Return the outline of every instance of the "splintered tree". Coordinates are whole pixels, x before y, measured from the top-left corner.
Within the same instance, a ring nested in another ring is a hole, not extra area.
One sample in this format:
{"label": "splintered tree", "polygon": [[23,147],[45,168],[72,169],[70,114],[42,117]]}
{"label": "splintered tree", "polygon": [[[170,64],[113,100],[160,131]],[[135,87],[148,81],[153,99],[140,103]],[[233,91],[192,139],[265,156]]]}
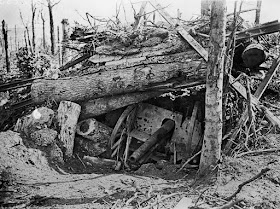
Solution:
{"label": "splintered tree", "polygon": [[5,20],[2,20],[2,30],[4,41],[4,45],[6,60],[6,66],[7,72],[10,72],[10,63],[9,59],[8,44],[8,28],[6,22],[5,24]]}
{"label": "splintered tree", "polygon": [[51,52],[53,56],[55,52],[55,31],[54,27],[53,12],[53,7],[57,5],[60,1],[59,1],[55,3],[50,0],[45,0],[47,1],[47,5],[49,13],[50,25],[50,31],[51,47]]}
{"label": "splintered tree", "polygon": [[28,44],[25,45],[27,46],[25,47],[30,48],[30,52],[32,53],[32,45],[31,44],[29,32],[28,23],[25,23],[21,12],[20,10],[20,17],[23,25],[24,25],[26,33],[25,34],[25,40],[27,35],[27,38],[26,43],[28,40]]}
{"label": "splintered tree", "polygon": [[214,0],[211,4],[211,27],[210,31],[209,54],[209,58],[207,66],[206,88],[205,121],[205,129],[199,172],[202,176],[208,173],[215,168],[220,158],[221,154],[222,130],[222,98],[223,76],[224,55],[225,41],[226,13],[226,0]]}
{"label": "splintered tree", "polygon": [[46,49],[46,45],[45,30],[45,19],[43,13],[43,11],[41,11],[41,15],[42,25],[42,31],[43,29],[42,34],[42,38],[43,36],[42,41],[42,42],[44,50]]}
{"label": "splintered tree", "polygon": [[35,41],[35,21],[36,9],[37,9],[35,5],[33,0],[31,2],[32,20],[31,18],[32,30],[32,46],[34,53],[35,51],[36,44]]}
{"label": "splintered tree", "polygon": [[256,14],[255,21],[255,25],[258,25],[260,22],[260,18],[261,8],[262,2],[263,1],[259,0],[257,2]]}

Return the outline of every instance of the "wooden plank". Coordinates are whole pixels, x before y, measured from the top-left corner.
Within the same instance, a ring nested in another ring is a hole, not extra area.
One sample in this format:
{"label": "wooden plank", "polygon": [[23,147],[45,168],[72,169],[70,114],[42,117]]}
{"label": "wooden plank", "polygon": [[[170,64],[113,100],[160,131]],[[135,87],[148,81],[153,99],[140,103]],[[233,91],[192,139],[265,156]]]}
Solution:
{"label": "wooden plank", "polygon": [[[245,87],[239,82],[238,81],[234,81],[234,77],[230,75],[229,76],[229,82],[234,89],[245,99],[247,100],[247,92]],[[252,97],[252,102],[254,105],[258,104],[259,101],[258,100],[253,94]]]}
{"label": "wooden plank", "polygon": [[160,14],[168,23],[174,27],[175,27],[178,32],[193,48],[203,57],[205,61],[208,61],[208,53],[193,37],[181,26],[177,26],[177,24],[175,20],[173,20],[171,16],[164,10],[162,6],[154,1],[155,2],[151,3],[154,8],[157,9]]}
{"label": "wooden plank", "polygon": [[192,155],[196,153],[197,152],[196,148],[197,150],[201,144],[203,136],[201,123],[198,119],[197,121],[196,119],[194,129],[192,137],[192,142],[191,149]]}
{"label": "wooden plank", "polygon": [[266,74],[265,78],[263,80],[259,86],[254,94],[255,97],[259,100],[263,94],[267,87],[270,82],[278,69],[280,64],[280,57],[278,57],[278,59],[274,61],[269,70]]}
{"label": "wooden plank", "polygon": [[[258,104],[259,100],[263,94],[267,87],[270,82],[278,69],[280,65],[280,57],[278,57],[278,59],[274,61],[262,82],[261,83],[258,87],[252,98],[253,105],[254,104]],[[234,81],[234,80],[233,76],[229,75],[229,81],[232,87],[241,94],[243,98],[247,99],[246,90],[246,89],[242,84],[237,81]]]}
{"label": "wooden plank", "polygon": [[[258,107],[258,109],[262,110],[263,111],[265,115],[267,120],[274,126],[278,128],[280,128],[280,119],[273,114],[273,113],[263,106],[259,104],[259,100],[266,89],[272,78],[275,73],[279,67],[280,63],[280,57],[278,57],[278,59],[274,61],[268,72],[260,85],[252,97],[252,103]],[[237,91],[247,100],[246,89],[243,85],[236,81],[233,82],[234,77],[230,76],[229,81],[233,88]],[[239,121],[238,127],[241,125],[246,123],[248,119],[248,110],[246,109],[242,115]],[[230,152],[230,148],[233,142],[229,141],[225,147],[225,152],[228,153]],[[236,136],[233,135],[234,136],[231,137],[234,141]],[[234,132],[237,133],[237,131]]]}
{"label": "wooden plank", "polygon": [[277,19],[276,21],[269,22],[258,26],[256,27],[251,28],[237,33],[236,36],[236,40],[238,41],[254,37],[258,36],[272,33],[280,31],[280,24]]}
{"label": "wooden plank", "polygon": [[64,65],[60,67],[59,66],[59,70],[60,70],[62,71],[74,66],[75,65],[91,57],[91,55],[89,54],[85,54],[80,57],[74,60],[72,60],[68,62]]}
{"label": "wooden plank", "polygon": [[192,138],[194,130],[196,120],[198,111],[200,104],[199,100],[198,102],[197,100],[194,105],[194,106],[192,114],[189,125],[188,124],[187,132],[188,134],[185,142],[186,146],[186,150],[187,150],[185,154],[185,159],[187,159],[191,156],[192,152],[191,147],[192,149]]}

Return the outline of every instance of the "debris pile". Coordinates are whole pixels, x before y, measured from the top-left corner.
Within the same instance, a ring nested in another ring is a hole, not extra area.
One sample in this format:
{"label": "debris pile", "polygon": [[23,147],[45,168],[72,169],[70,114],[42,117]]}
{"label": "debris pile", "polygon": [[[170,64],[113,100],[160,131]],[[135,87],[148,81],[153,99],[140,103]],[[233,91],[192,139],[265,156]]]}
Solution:
{"label": "debris pile", "polygon": [[[140,25],[140,20],[143,15],[139,12],[134,25],[125,27],[115,24],[108,24],[106,28],[101,29],[95,26],[89,30],[77,25],[69,41],[63,47],[79,52],[79,57],[72,60],[59,68],[60,72],[56,72],[55,77],[32,79],[14,83],[15,86],[31,86],[30,95],[31,99],[27,100],[26,104],[59,103],[59,107],[52,108],[58,112],[53,114],[56,121],[51,120],[46,124],[37,123],[37,111],[18,122],[15,129],[23,133],[32,142],[32,146],[43,147],[53,145],[47,152],[55,155],[55,161],[62,163],[72,157],[74,150],[78,147],[87,161],[93,157],[99,156],[116,160],[126,168],[152,161],[168,160],[174,163],[185,162],[200,151],[204,126],[203,122],[204,94],[202,86],[205,82],[208,54],[206,49],[209,39],[209,32],[210,28],[209,19],[203,18],[188,22],[178,22],[169,16],[160,5],[154,5],[155,9],[163,16],[171,27],[164,27],[156,23]],[[279,58],[264,47],[265,35],[279,31],[280,24],[276,21],[260,25],[247,29],[243,25],[242,19],[228,18],[227,31],[229,32],[226,52],[227,56],[225,72],[226,87],[231,86],[232,90],[226,89],[225,107],[232,97],[238,98],[242,97],[243,107],[246,100],[247,111],[241,110],[240,114],[230,115],[234,111],[225,110],[225,135],[224,139],[225,151],[230,154],[236,149],[242,150],[247,147],[250,136],[257,136],[257,130],[254,124],[253,106],[276,128],[280,127],[279,119],[263,105],[259,101],[279,66]],[[251,80],[256,73],[263,72],[260,82],[253,95],[250,91],[250,85],[256,83]],[[243,139],[245,134],[245,145],[241,148],[233,145],[233,140],[239,141]],[[15,87],[7,84],[1,86],[1,90],[10,90]],[[1,99],[1,106],[7,103],[7,96]],[[250,128],[241,134],[241,130],[247,126],[247,120]],[[243,114],[238,123],[236,119]],[[161,95],[169,95],[171,99]],[[42,110],[38,109],[40,116]],[[195,100],[188,101],[191,97]]]}

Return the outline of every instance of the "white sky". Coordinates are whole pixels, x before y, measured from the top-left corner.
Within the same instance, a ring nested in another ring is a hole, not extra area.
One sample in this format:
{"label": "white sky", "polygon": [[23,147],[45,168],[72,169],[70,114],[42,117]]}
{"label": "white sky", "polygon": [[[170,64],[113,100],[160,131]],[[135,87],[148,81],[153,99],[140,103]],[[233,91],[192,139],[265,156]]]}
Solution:
{"label": "white sky", "polygon": [[[133,21],[133,11],[131,8],[131,1],[137,12],[141,4],[141,0],[62,0],[58,5],[54,7],[54,17],[57,24],[64,18],[68,18],[72,24],[75,19],[78,22],[86,24],[86,22],[79,16],[81,15],[85,16],[86,11],[87,12],[94,16],[105,17],[113,17],[116,13],[116,6],[122,4],[120,12],[122,18],[126,17],[129,22]],[[5,19],[9,25],[20,25],[21,23],[19,12],[21,9],[25,21],[31,20],[30,0],[0,0],[0,20]],[[200,0],[157,0],[163,6],[169,6],[165,9],[173,16],[176,17],[177,9],[181,10],[183,19],[188,20],[193,16],[200,14]],[[280,16],[279,12],[280,4],[280,0],[263,0],[261,16],[261,22],[268,22],[279,18]],[[46,0],[34,0],[38,6],[38,10],[44,9],[46,17],[48,17],[46,7],[39,2],[46,2]],[[246,8],[251,8],[257,3],[253,1],[246,1],[249,2],[245,4]],[[233,1],[228,1],[228,12],[232,12]],[[248,13],[249,16],[254,17],[254,13]],[[40,19],[38,19],[37,24],[40,24]],[[125,9],[125,16],[124,13],[123,6]],[[148,10],[152,10],[151,6]],[[59,0],[52,0],[57,1]]]}
{"label": "white sky", "polygon": [[[60,3],[55,6],[53,10],[55,24],[55,28],[59,25],[61,28],[61,20],[65,18],[69,19],[70,25],[74,25],[74,20],[84,25],[88,25],[88,22],[84,20],[81,16],[85,17],[85,13],[87,12],[93,16],[103,18],[113,18],[116,14],[116,8],[121,4],[120,15],[122,23],[133,22],[133,16],[132,3],[137,13],[141,7],[142,0],[61,0]],[[19,38],[23,45],[23,30],[18,29],[23,27],[19,13],[20,10],[22,12],[25,23],[28,23],[31,27],[31,0],[0,0],[0,21],[5,20],[9,27],[10,33],[10,38],[13,39],[15,25],[16,25]],[[179,9],[182,14],[182,19],[189,20],[200,15],[200,0],[156,0],[164,7],[166,7],[166,11],[173,17],[177,17],[177,9]],[[280,7],[280,0],[262,0],[261,23],[267,22],[280,19],[280,15],[279,11]],[[46,19],[46,29],[47,41],[49,38],[48,27],[49,23],[47,7],[42,4],[45,4],[46,0],[35,0],[37,7],[36,27],[37,29],[36,38],[38,42],[41,42],[42,32],[42,22],[38,14],[42,10]],[[256,6],[256,1],[252,0],[245,0],[244,9],[252,8]],[[250,12],[243,16],[247,20],[253,22],[255,17],[255,12]],[[228,13],[233,13],[233,0],[227,0]],[[145,12],[153,11],[155,9],[148,5]],[[162,21],[161,17],[157,13],[156,21]],[[57,3],[58,0],[51,0]]]}

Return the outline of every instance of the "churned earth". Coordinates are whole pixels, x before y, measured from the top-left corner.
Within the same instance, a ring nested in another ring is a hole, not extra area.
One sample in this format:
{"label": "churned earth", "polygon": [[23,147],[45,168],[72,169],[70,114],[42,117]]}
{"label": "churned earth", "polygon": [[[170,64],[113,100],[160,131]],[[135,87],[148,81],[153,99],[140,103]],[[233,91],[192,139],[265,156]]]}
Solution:
{"label": "churned earth", "polygon": [[[54,166],[50,166],[44,153],[39,150],[25,147],[18,133],[9,131],[0,133],[0,142],[1,200],[2,206],[14,208],[93,208],[101,209],[114,208],[174,208],[183,197],[191,198],[193,206],[188,208],[218,208],[228,202],[227,198],[237,191],[239,185],[251,179],[264,169],[269,170],[256,179],[242,187],[236,197],[239,202],[234,208],[280,208],[280,151],[223,158],[217,180],[211,173],[205,178],[199,179],[196,175],[196,168],[186,168],[179,172],[180,165],[173,165],[167,162],[160,165],[150,164],[143,165],[136,171],[123,171],[117,172],[110,168],[94,169],[90,164],[84,163],[83,174],[71,174],[69,169],[63,170]],[[273,134],[267,137],[273,141],[274,149],[280,148],[280,135]],[[80,165],[76,162],[72,166],[72,170],[78,169]]]}

